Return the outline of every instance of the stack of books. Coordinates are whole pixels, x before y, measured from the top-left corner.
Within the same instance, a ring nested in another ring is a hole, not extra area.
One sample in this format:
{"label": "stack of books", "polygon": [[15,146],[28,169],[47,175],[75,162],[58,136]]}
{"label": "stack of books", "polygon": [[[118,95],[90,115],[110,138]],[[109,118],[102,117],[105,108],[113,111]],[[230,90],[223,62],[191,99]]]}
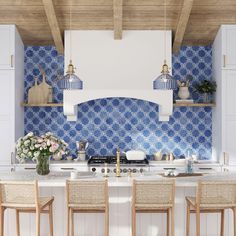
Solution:
{"label": "stack of books", "polygon": [[194,103],[193,99],[176,99],[175,102],[178,103]]}

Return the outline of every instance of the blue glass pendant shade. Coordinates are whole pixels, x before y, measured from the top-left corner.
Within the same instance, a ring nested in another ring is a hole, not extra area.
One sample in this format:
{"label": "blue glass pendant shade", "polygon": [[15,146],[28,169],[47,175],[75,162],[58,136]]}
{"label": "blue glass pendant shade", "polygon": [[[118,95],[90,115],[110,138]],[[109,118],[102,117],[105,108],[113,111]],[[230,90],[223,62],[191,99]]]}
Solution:
{"label": "blue glass pendant shade", "polygon": [[153,89],[168,90],[173,90],[177,89],[177,84],[176,80],[169,74],[168,64],[167,66],[166,61],[164,61],[164,64],[162,70],[161,75],[156,78],[153,82]]}
{"label": "blue glass pendant shade", "polygon": [[60,89],[67,90],[72,90],[83,89],[83,82],[79,77],[75,75],[75,69],[73,65],[71,59],[70,62],[68,66],[68,70],[63,78],[58,81],[58,85]]}

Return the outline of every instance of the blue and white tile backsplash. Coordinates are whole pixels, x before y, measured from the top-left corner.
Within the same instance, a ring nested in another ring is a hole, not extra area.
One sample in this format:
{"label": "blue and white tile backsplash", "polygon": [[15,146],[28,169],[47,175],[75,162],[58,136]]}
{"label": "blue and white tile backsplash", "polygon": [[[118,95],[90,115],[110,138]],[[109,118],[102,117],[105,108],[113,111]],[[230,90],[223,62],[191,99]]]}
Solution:
{"label": "blue and white tile backsplash", "polygon": [[[108,99],[100,99],[84,103],[79,106],[78,113],[78,120],[75,122],[67,122],[62,107],[25,107],[25,133],[32,131],[37,134],[39,134],[50,131],[61,137],[68,143],[73,155],[76,155],[76,141],[83,139],[89,140],[90,143],[88,151],[88,155],[99,154],[103,155],[114,154],[117,147],[125,151],[129,149],[141,149],[145,150],[147,154],[151,155],[157,151],[161,150],[164,152],[173,152],[176,157],[187,154],[188,149],[196,154],[202,159],[211,159],[212,135],[212,113],[211,108],[184,107],[174,108],[174,113],[168,122],[158,122],[158,105],[145,101],[127,98],[110,98]],[[56,85],[57,76],[63,74],[64,58],[58,55],[54,47],[47,46],[45,47],[25,47],[25,99],[27,99],[27,91],[33,85],[34,81],[33,77],[39,75],[38,65],[40,64],[46,70],[47,80],[54,88],[54,102],[62,102],[62,93]],[[193,46],[195,47],[183,47],[178,55],[173,56],[173,74],[176,79],[180,79],[189,75],[193,76],[193,84],[204,79],[211,79],[212,73],[212,51],[210,47]],[[198,100],[202,99],[197,94],[193,94],[193,99]]]}

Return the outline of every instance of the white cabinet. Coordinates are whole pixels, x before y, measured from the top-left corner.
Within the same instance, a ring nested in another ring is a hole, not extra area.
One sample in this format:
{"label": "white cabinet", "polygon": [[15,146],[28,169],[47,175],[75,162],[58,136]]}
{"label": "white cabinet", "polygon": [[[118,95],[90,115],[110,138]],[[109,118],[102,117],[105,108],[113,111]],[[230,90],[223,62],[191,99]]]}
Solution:
{"label": "white cabinet", "polygon": [[236,164],[236,142],[235,144],[236,136],[236,108],[235,104],[236,98],[236,43],[235,45],[236,37],[236,25],[234,26],[222,26],[219,31],[214,42],[213,47],[213,78],[217,81],[216,103],[216,107],[213,111],[213,152],[215,159],[223,161],[223,152],[227,152],[229,154],[229,158],[230,164]]}
{"label": "white cabinet", "polygon": [[[24,72],[24,46],[18,33],[14,25],[6,25],[2,26],[0,24],[0,85],[1,83],[0,90],[0,166],[4,164],[10,164],[15,152],[15,142],[19,137],[23,135],[24,129],[23,109],[20,104],[23,100]],[[14,62],[8,59],[12,54],[14,57]]]}
{"label": "white cabinet", "polygon": [[236,39],[236,25],[225,25],[221,27],[222,32],[222,36],[223,62],[222,67],[228,69],[236,69],[236,43],[235,45]]}
{"label": "white cabinet", "polygon": [[0,53],[0,69],[13,69],[14,67],[14,48],[15,38],[14,40],[15,32],[15,26],[11,25],[1,25],[0,28]]}

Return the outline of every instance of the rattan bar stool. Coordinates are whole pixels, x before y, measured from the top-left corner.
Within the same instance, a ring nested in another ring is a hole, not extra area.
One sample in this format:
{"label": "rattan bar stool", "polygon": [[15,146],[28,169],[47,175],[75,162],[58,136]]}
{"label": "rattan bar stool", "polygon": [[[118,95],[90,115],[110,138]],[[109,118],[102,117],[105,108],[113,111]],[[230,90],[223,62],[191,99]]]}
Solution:
{"label": "rattan bar stool", "polygon": [[236,181],[199,181],[197,189],[196,197],[186,197],[187,206],[186,219],[186,236],[190,236],[190,213],[196,213],[196,236],[200,236],[200,213],[221,213],[221,226],[220,235],[223,236],[224,234],[224,209],[232,209],[234,214],[234,236],[236,236]]}
{"label": "rattan bar stool", "polygon": [[175,180],[168,180],[162,181],[164,180],[147,181],[133,180],[132,206],[132,236],[136,236],[136,213],[166,213],[167,217],[167,222],[166,235],[169,236],[170,234],[170,214],[171,216],[171,236],[174,236],[174,216],[175,194]]}
{"label": "rattan bar stool", "polygon": [[74,213],[104,213],[105,217],[105,236],[109,236],[109,213],[108,190],[108,184],[107,180],[97,181],[70,180],[67,180],[66,184],[67,200],[67,236],[74,236]]}
{"label": "rattan bar stool", "polygon": [[7,208],[16,209],[16,236],[20,236],[20,213],[36,213],[36,236],[40,236],[40,213],[48,213],[49,215],[50,232],[50,236],[53,236],[53,217],[52,206],[54,199],[53,197],[39,197],[38,182],[36,181],[27,181],[23,182],[19,181],[1,181],[0,184],[0,236],[4,236],[4,212]]}

